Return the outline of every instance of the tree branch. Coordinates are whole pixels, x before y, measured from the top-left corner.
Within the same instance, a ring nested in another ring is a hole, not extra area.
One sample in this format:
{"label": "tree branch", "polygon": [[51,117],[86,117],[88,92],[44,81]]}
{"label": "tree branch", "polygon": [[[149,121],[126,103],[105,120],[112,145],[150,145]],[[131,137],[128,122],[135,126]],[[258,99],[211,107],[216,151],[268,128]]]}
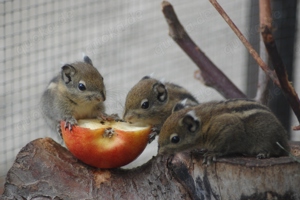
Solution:
{"label": "tree branch", "polygon": [[[267,105],[268,101],[268,97],[269,93],[268,88],[269,82],[269,78],[265,72],[260,68],[259,67],[258,74],[258,80],[257,91],[256,95],[255,100],[262,103],[262,104]],[[259,47],[260,51],[260,56],[262,60],[267,61],[268,59],[268,55],[261,35],[260,38],[260,43]],[[264,23],[271,23],[270,19],[263,17],[265,16],[264,11],[265,13],[266,9],[260,9],[260,26]],[[260,3],[264,1],[265,0],[262,1],[260,0]]]}
{"label": "tree branch", "polygon": [[[272,32],[272,24],[271,9],[271,5],[270,0],[261,0],[259,1],[260,11],[260,16],[261,32],[263,40],[271,61],[272,63],[280,83],[283,92],[298,120],[299,123],[300,121],[300,101],[298,95],[293,87],[289,81],[285,66],[277,49],[277,48]],[[293,127],[294,130],[300,130],[300,125]]]}
{"label": "tree branch", "polygon": [[246,98],[246,95],[237,88],[226,76],[221,70],[217,68],[214,64],[201,50],[194,42],[189,36],[186,32],[178,19],[174,10],[171,4],[166,1],[162,1],[162,11],[165,17],[169,27],[169,34],[172,38],[182,49],[194,62],[198,67],[200,71],[197,71],[194,76],[206,85],[214,88],[221,94],[226,98]]}
{"label": "tree branch", "polygon": [[[242,42],[259,65],[277,86],[281,88],[286,97],[298,120],[300,123],[300,102],[297,94],[291,84],[289,83],[284,65],[278,52],[276,46],[275,42],[272,35],[271,28],[271,23],[270,6],[266,6],[267,1],[260,1],[260,7],[266,10],[262,11],[260,19],[261,20],[262,36],[267,50],[275,69],[276,74],[267,66],[244,36],[216,0],[209,0],[212,4],[220,14]],[[293,127],[293,130],[300,130],[300,125]]]}
{"label": "tree branch", "polygon": [[[265,72],[260,68],[258,70],[258,81],[256,94],[255,99],[256,101],[261,103],[267,106],[269,94],[268,88],[269,82],[269,78]],[[263,42],[261,37],[260,42],[260,57],[265,60],[267,60],[267,54],[264,43]]]}
{"label": "tree branch", "polygon": [[213,5],[223,18],[230,27],[238,37],[244,45],[248,50],[249,52],[263,70],[271,79],[278,87],[281,87],[277,77],[276,75],[261,58],[252,46],[241,32],[236,26],[224,10],[219,4],[216,0],[210,0],[211,4]]}

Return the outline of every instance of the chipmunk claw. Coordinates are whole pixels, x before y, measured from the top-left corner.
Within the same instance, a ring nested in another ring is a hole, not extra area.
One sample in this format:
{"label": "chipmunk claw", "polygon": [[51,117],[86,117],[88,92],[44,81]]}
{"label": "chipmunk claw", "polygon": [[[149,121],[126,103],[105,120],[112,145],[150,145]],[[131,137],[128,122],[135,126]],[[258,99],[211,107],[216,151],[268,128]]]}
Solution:
{"label": "chipmunk claw", "polygon": [[117,115],[119,114],[113,114],[109,115],[105,113],[100,113],[98,117],[96,118],[98,119],[106,121],[124,121]]}
{"label": "chipmunk claw", "polygon": [[62,124],[58,123],[56,129],[57,132],[62,139],[62,134],[61,125]]}
{"label": "chipmunk claw", "polygon": [[270,154],[266,152],[260,152],[262,153],[258,153],[256,157],[258,159],[265,159],[270,157]]}
{"label": "chipmunk claw", "polygon": [[156,127],[152,127],[151,129],[151,133],[149,135],[148,144],[150,144],[155,138],[159,133],[159,131]]}
{"label": "chipmunk claw", "polygon": [[202,164],[206,164],[208,166],[212,163],[216,161],[217,161],[217,157],[220,156],[216,153],[211,152],[207,152],[203,155],[204,157],[202,163]]}
{"label": "chipmunk claw", "polygon": [[66,118],[65,120],[65,124],[64,128],[67,129],[68,127],[69,131],[71,131],[73,126],[77,124],[77,120],[73,117],[69,117],[71,118]]}

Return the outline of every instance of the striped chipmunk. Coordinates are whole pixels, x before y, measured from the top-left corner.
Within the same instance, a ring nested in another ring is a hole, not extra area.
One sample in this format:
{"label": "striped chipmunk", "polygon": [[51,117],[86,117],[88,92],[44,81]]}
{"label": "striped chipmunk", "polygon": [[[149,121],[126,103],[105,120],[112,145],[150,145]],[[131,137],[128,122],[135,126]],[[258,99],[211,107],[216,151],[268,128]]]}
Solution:
{"label": "striped chipmunk", "polygon": [[[234,154],[250,156],[255,156],[260,159],[264,158],[282,156],[288,155],[289,148],[288,141],[287,132],[272,112],[265,106],[257,102],[250,100],[232,99],[227,101],[201,103],[197,106],[193,107],[184,108],[176,112],[169,116],[163,125],[160,132],[158,141],[159,147],[159,154],[173,154],[177,152],[188,150],[197,149],[201,150],[204,154],[204,158],[203,163],[209,163],[216,160],[217,157]],[[286,151],[280,148],[278,142]]]}
{"label": "striped chipmunk", "polygon": [[163,123],[172,112],[173,107],[179,102],[184,100],[186,105],[184,106],[193,106],[198,105],[198,102],[192,94],[182,87],[172,83],[160,81],[149,76],[144,76],[128,93],[126,99],[124,112],[123,119],[128,122],[133,123],[146,124],[154,126],[154,127],[158,133]]}

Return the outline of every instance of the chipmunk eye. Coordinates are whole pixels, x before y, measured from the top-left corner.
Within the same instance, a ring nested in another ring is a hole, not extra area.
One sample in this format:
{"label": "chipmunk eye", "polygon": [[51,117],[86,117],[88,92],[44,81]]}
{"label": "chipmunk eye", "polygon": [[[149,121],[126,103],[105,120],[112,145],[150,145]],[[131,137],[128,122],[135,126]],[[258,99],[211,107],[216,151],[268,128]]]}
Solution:
{"label": "chipmunk eye", "polygon": [[84,81],[80,81],[78,85],[78,89],[82,91],[86,90],[85,82]]}
{"label": "chipmunk eye", "polygon": [[170,136],[170,140],[172,144],[173,142],[175,144],[179,142],[180,140],[180,136],[179,138],[178,134],[174,133]]}
{"label": "chipmunk eye", "polygon": [[141,101],[141,107],[142,109],[146,109],[149,108],[149,103],[148,99],[145,99]]}

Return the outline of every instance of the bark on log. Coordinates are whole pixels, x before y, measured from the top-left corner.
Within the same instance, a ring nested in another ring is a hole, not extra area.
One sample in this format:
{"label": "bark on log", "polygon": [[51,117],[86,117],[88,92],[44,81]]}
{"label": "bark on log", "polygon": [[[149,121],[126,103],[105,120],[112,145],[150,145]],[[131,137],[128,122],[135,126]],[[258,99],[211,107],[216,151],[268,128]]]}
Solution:
{"label": "bark on log", "polygon": [[[248,199],[300,199],[300,164],[289,157],[272,158],[263,160],[258,160],[254,158],[239,157],[221,158],[209,166],[201,165],[202,158],[199,154],[181,153],[175,155],[172,159],[164,157],[155,157],[145,164],[137,168],[129,170],[117,169],[103,170],[87,166],[76,159],[66,149],[49,138],[35,140],[28,144],[21,150],[7,175],[4,192],[0,199]],[[291,146],[293,154],[300,158],[300,142],[292,142]]]}

